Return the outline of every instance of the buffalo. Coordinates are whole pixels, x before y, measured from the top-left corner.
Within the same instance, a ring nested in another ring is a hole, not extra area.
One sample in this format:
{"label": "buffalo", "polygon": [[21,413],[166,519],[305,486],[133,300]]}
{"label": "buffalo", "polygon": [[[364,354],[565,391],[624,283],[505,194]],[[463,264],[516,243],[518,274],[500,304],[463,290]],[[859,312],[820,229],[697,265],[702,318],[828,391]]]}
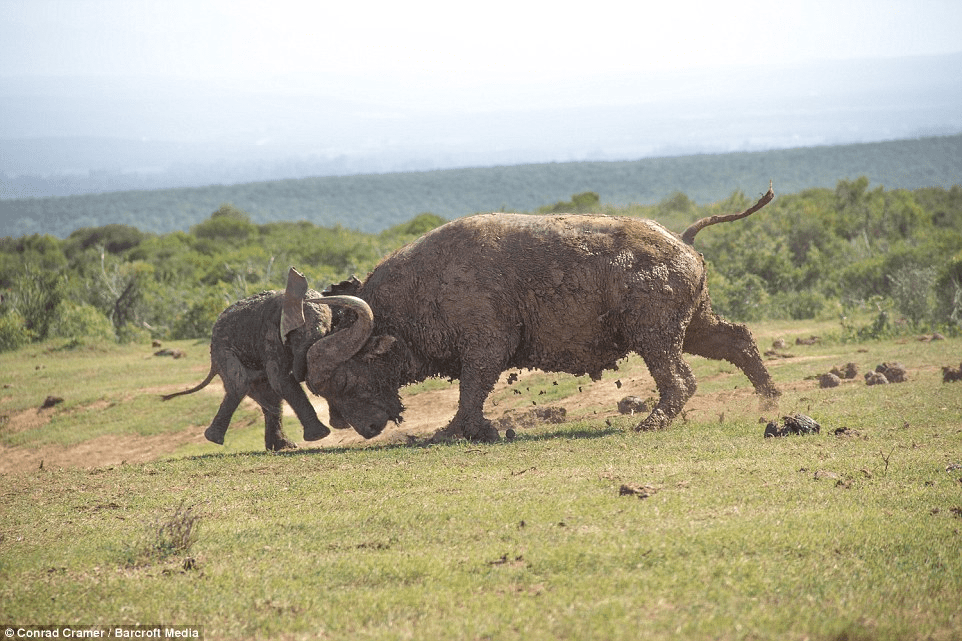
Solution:
{"label": "buffalo", "polygon": [[362,283],[353,278],[324,292],[353,300],[343,322],[308,349],[306,384],[364,437],[375,437],[391,422],[400,423],[403,409],[398,389],[436,375],[461,380],[457,415],[435,437],[494,441],[499,433],[483,415],[483,405],[502,372],[509,368],[535,368],[597,378],[632,351],[643,357],[661,396],[650,414],[636,426],[637,431],[667,428],[696,390],[696,381],[681,352],[730,361],[742,371],[770,407],[779,395],[747,327],[727,322],[713,312],[707,288],[705,260],[692,246],[695,234],[706,226],[749,216],[775,197],[771,189],[752,207],[740,213],[700,219],[679,236],[654,221],[601,215],[533,215],[498,213],[461,218],[438,227],[382,260]]}

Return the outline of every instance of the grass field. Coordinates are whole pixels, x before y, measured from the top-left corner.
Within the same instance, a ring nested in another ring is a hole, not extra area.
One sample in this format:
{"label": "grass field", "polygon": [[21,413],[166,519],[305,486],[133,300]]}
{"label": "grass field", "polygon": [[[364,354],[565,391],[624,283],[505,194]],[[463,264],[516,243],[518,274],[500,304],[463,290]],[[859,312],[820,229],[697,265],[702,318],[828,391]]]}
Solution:
{"label": "grass field", "polygon": [[[499,384],[489,403],[489,414],[513,416],[537,404],[567,408],[566,422],[520,426],[513,442],[428,445],[425,438],[454,413],[455,385],[433,381],[404,391],[411,422],[436,406],[434,423],[365,443],[329,440],[285,454],[263,453],[263,425],[256,407],[242,406],[222,448],[200,437],[220,401],[216,392],[161,404],[157,394],[198,382],[207,370],[206,345],[180,342],[187,359],[156,358],[148,346],[96,346],[66,351],[47,344],[0,356],[0,624],[117,625],[141,623],[201,626],[206,639],[787,639],[791,640],[962,639],[962,383],[942,383],[940,367],[962,361],[962,338],[925,342],[911,338],[854,344],[832,341],[832,325],[773,323],[751,327],[764,350],[779,336],[789,343],[768,365],[783,394],[780,412],[809,414],[823,425],[820,434],[764,439],[764,419],[744,377],[728,364],[691,357],[700,388],[681,419],[665,432],[635,433],[638,418],[619,415],[612,402],[628,393],[646,398],[655,391],[641,362],[632,358],[598,382],[526,371],[515,385]],[[884,361],[900,361],[908,369],[908,382],[870,387],[860,377],[820,390],[812,377],[851,361],[866,372]],[[815,333],[828,338],[815,346],[796,346],[793,339]],[[300,427],[292,417],[286,421],[288,435],[299,437]],[[40,410],[51,394],[64,402]]]}

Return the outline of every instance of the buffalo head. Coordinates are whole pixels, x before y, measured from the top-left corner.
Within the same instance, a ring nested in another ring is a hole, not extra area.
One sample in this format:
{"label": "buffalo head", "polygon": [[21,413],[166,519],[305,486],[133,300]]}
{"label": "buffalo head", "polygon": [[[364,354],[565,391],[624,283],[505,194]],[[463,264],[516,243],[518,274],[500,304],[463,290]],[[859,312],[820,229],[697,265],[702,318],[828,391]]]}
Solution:
{"label": "buffalo head", "polygon": [[403,409],[398,391],[400,385],[392,384],[391,376],[386,376],[378,357],[390,351],[396,341],[390,336],[372,336],[373,313],[365,301],[353,296],[327,296],[322,299],[313,299],[309,301],[344,307],[356,313],[356,320],[346,327],[319,340],[308,350],[306,383],[311,392],[327,398],[332,416],[336,415],[351,425],[363,438],[373,438],[381,433],[389,421],[400,423]]}

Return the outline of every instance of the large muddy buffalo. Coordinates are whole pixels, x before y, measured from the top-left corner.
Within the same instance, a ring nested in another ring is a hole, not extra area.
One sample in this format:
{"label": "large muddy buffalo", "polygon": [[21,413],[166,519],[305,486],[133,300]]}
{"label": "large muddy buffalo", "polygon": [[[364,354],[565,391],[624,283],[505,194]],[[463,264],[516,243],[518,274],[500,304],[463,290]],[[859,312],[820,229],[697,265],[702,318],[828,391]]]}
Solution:
{"label": "large muddy buffalo", "polygon": [[483,404],[502,372],[509,368],[531,368],[598,377],[631,351],[642,356],[661,394],[656,407],[635,429],[646,430],[666,428],[696,390],[694,377],[681,352],[730,361],[745,373],[759,395],[770,401],[779,396],[747,327],[727,322],[711,311],[704,258],[691,246],[696,233],[705,226],[748,216],[774,198],[771,190],[751,208],[741,213],[698,220],[679,237],[654,221],[598,215],[563,215],[541,216],[497,213],[462,218],[439,227],[384,259],[363,282],[348,280],[324,293],[354,296],[354,313],[308,350],[308,389],[327,398],[332,408],[366,438],[377,436],[389,421],[400,422],[403,410],[398,388],[436,375],[461,380],[458,412],[438,437],[496,440],[499,434],[483,416]]}

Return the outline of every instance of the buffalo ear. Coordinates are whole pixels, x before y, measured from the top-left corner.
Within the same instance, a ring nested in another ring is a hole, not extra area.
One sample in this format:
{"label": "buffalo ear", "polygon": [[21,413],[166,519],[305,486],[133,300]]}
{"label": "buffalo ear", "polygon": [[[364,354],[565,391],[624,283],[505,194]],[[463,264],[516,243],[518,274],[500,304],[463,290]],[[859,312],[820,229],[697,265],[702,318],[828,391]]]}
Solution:
{"label": "buffalo ear", "polygon": [[369,342],[364,351],[363,358],[366,360],[370,360],[376,357],[384,354],[390,350],[397,341],[395,337],[388,335],[380,335],[372,338]]}
{"label": "buffalo ear", "polygon": [[280,321],[280,331],[283,342],[287,343],[287,338],[290,333],[306,324],[303,307],[304,299],[308,290],[308,284],[306,278],[291,266],[289,271],[287,285],[283,297]]}

